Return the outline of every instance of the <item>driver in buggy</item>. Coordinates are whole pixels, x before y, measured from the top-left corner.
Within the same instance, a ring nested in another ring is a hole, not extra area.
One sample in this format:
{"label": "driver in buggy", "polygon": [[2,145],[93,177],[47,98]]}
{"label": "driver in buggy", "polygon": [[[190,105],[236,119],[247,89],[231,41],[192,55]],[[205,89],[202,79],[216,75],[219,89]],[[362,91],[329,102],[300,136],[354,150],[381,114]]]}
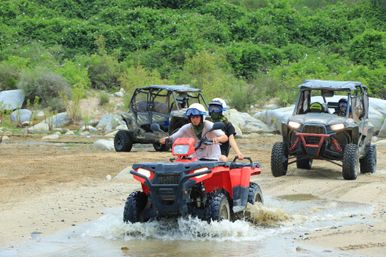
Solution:
{"label": "driver in buggy", "polygon": [[[166,140],[170,140],[172,142],[178,138],[194,138],[196,142],[197,147],[203,135],[213,127],[213,123],[204,119],[207,113],[203,105],[195,103],[190,105],[185,114],[189,118],[189,123],[184,125],[176,132],[168,137],[164,137],[160,139],[160,144],[165,144]],[[228,138],[222,130],[213,130],[206,134],[207,139],[212,140],[214,144],[208,145],[202,144],[196,151],[195,155],[198,159],[205,160],[220,160],[221,152],[219,143],[224,143],[228,141]]]}

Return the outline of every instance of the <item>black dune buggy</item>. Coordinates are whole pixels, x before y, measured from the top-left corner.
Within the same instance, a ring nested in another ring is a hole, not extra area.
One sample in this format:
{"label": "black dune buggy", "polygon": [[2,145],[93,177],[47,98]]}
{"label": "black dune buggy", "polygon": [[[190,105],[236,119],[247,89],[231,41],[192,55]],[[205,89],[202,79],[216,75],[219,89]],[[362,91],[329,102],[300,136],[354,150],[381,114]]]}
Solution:
{"label": "black dune buggy", "polygon": [[[170,149],[170,145],[162,145],[158,143],[158,138],[171,134],[183,125],[187,123],[188,119],[184,115],[186,108],[193,103],[200,103],[207,107],[205,100],[201,93],[200,89],[193,88],[188,85],[154,85],[135,89],[130,102],[130,111],[121,115],[127,126],[127,130],[119,130],[115,136],[114,141],[114,147],[117,152],[128,152],[132,150],[132,145],[137,143],[144,144],[153,144],[155,151],[166,151]],[[155,131],[151,128],[152,124],[157,124],[161,127],[161,132]]]}
{"label": "black dune buggy", "polygon": [[[345,81],[308,80],[299,86],[300,92],[293,114],[286,123],[282,123],[282,132],[283,142],[278,142],[274,144],[271,157],[271,167],[272,175],[276,177],[286,175],[288,165],[296,162],[297,168],[306,169],[311,169],[313,159],[320,159],[329,161],[342,167],[343,178],[347,180],[355,180],[360,169],[360,173],[374,173],[376,169],[376,147],[370,143],[374,130],[368,119],[369,101],[366,87],[359,82]],[[340,102],[345,103],[345,112],[340,112]]]}

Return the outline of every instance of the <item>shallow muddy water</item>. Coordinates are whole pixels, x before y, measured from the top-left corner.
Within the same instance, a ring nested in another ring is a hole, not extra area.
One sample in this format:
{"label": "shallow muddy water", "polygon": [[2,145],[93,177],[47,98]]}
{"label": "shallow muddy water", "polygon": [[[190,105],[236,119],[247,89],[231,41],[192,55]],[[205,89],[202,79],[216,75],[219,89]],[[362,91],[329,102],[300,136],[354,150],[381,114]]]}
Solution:
{"label": "shallow muddy water", "polygon": [[232,222],[227,221],[208,223],[193,218],[187,219],[154,221],[147,223],[123,224],[122,219],[122,207],[106,210],[105,215],[94,221],[80,225],[50,236],[46,236],[36,231],[32,233],[29,241],[22,244],[0,250],[0,256],[76,256],[80,257],[91,256],[133,256],[138,257],[155,256],[269,256],[353,256],[353,255],[329,249],[319,249],[315,247],[304,246],[308,233],[323,228],[336,228],[349,224],[369,222],[368,216],[374,211],[370,205],[346,202],[326,201],[310,195],[293,195],[274,198],[265,198],[265,207],[255,206],[248,206],[248,213],[249,221],[243,220]]}

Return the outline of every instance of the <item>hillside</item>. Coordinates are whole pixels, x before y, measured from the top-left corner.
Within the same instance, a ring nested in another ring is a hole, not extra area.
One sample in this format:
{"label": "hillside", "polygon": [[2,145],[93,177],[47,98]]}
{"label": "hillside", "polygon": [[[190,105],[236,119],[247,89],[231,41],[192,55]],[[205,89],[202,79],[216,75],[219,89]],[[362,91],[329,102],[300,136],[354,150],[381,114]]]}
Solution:
{"label": "hillside", "polygon": [[0,4],[0,90],[19,88],[26,90],[29,100],[58,110],[64,108],[64,104],[53,104],[64,97],[83,98],[89,88],[108,90],[123,88],[129,93],[134,87],[157,83],[179,83],[190,84],[203,89],[207,97],[223,96],[235,107],[245,111],[250,105],[275,97],[283,104],[292,103],[294,96],[294,87],[306,78],[348,80],[358,80],[367,85],[373,97],[386,98],[386,64],[385,2],[380,0],[313,1],[309,0],[268,1],[264,0],[221,1],[185,0],[171,1],[149,0],[78,1],[4,0]]}

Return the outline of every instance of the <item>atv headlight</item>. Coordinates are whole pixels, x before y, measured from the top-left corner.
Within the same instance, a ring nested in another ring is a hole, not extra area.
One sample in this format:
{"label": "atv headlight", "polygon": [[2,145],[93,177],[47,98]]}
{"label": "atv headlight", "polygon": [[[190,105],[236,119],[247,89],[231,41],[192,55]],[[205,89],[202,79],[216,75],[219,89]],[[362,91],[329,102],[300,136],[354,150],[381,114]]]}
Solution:
{"label": "atv headlight", "polygon": [[332,130],[336,131],[344,129],[345,127],[343,123],[339,123],[341,124],[335,124],[330,126]]}
{"label": "atv headlight", "polygon": [[289,121],[288,126],[293,129],[297,129],[302,125],[300,123],[292,121]]}
{"label": "atv headlight", "polygon": [[[202,168],[200,168],[193,171],[193,173],[199,173],[205,171],[206,171],[209,169],[206,167]],[[196,178],[200,178],[208,174],[201,174],[203,175],[196,176]]]}
{"label": "atv headlight", "polygon": [[146,176],[148,179],[151,175],[151,171],[141,168],[138,168],[137,172],[142,175]]}
{"label": "atv headlight", "polygon": [[174,153],[174,154],[185,155],[183,154],[188,154],[189,150],[189,145],[175,145],[173,149]]}

